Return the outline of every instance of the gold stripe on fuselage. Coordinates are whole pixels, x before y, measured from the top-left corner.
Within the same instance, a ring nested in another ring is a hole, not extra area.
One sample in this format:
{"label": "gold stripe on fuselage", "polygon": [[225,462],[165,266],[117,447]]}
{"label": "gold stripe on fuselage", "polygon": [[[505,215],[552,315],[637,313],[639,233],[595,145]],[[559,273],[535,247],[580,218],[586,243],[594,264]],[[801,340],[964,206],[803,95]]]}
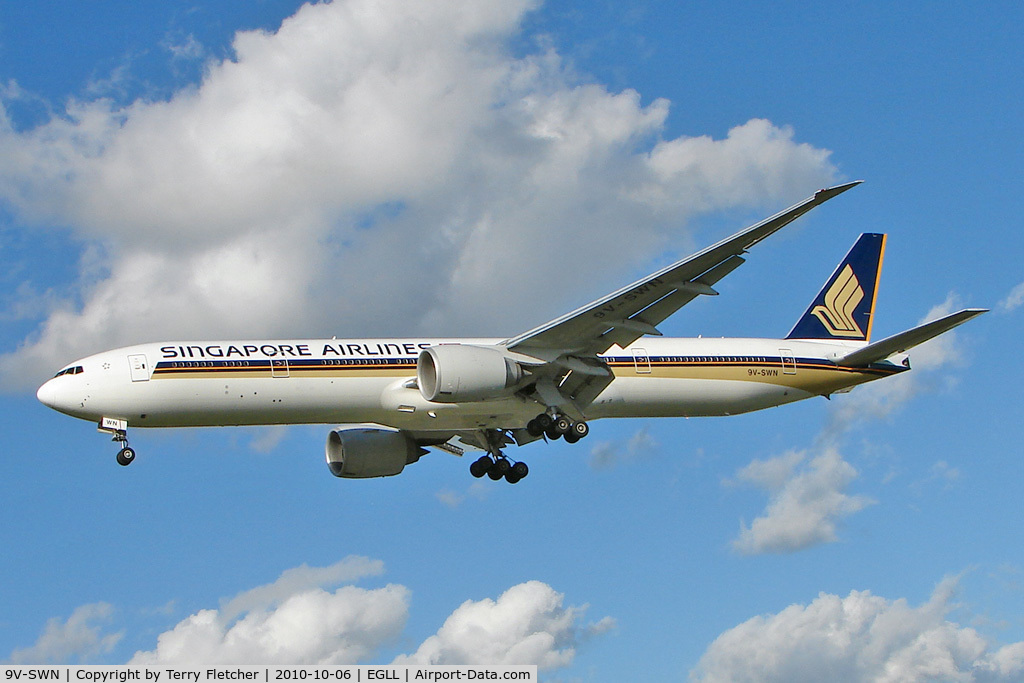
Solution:
{"label": "gold stripe on fuselage", "polygon": [[[648,378],[752,382],[793,388],[814,394],[826,394],[904,370],[900,367],[884,368],[853,368],[838,366],[823,360],[737,357],[691,357],[686,360],[652,357],[638,367],[636,359],[621,357],[607,360],[617,378]],[[416,374],[416,364],[410,361],[386,363],[380,361],[363,363],[348,361],[342,364],[330,359],[322,361],[307,361],[301,364],[227,366],[209,362],[181,362],[158,366],[153,375],[154,380],[185,379],[212,379],[223,380],[272,378],[387,379],[413,378]]]}
{"label": "gold stripe on fuselage", "polygon": [[680,379],[719,381],[753,382],[793,388],[813,394],[830,394],[842,389],[900,372],[905,368],[895,366],[891,369],[875,368],[854,368],[839,366],[824,361],[818,362],[803,360],[793,363],[788,360],[784,362],[699,361],[693,362],[661,361],[651,359],[649,373],[645,364],[643,373],[637,373],[634,362],[619,362],[611,364],[616,377]]}

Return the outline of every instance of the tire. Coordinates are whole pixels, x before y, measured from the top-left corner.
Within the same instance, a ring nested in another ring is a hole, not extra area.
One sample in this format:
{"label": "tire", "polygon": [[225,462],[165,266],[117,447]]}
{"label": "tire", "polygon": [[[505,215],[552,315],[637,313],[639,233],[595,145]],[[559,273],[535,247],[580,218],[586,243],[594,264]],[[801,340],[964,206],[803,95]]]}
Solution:
{"label": "tire", "polygon": [[134,461],[136,454],[134,450],[130,447],[126,447],[117,453],[116,459],[119,465],[124,466],[128,466]]}
{"label": "tire", "polygon": [[586,422],[581,421],[573,424],[572,430],[573,432],[579,440],[585,437],[589,434],[589,427]]}
{"label": "tire", "polygon": [[511,468],[510,462],[503,458],[498,460],[488,469],[487,474],[492,480],[497,481],[504,477]]}
{"label": "tire", "polygon": [[470,474],[476,478],[480,478],[484,476],[492,466],[494,463],[489,456],[483,456],[470,465]]}
{"label": "tire", "polygon": [[518,462],[513,465],[505,475],[506,481],[511,484],[516,484],[528,475],[529,469],[525,463],[522,462]]}
{"label": "tire", "polygon": [[566,417],[562,416],[554,421],[553,427],[558,433],[563,435],[568,433],[572,429],[573,423]]}

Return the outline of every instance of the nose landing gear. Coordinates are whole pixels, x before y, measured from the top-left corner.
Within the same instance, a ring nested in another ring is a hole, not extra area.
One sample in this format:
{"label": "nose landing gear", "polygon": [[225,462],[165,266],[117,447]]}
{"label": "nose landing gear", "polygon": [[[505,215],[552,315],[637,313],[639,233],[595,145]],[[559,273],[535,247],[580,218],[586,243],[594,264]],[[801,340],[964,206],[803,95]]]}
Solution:
{"label": "nose landing gear", "polygon": [[98,425],[98,431],[111,434],[112,436],[112,441],[117,442],[122,446],[116,456],[117,463],[122,466],[127,466],[133,462],[136,456],[135,451],[128,445],[127,428],[127,421],[113,418],[102,418]]}
{"label": "nose landing gear", "polygon": [[133,462],[135,458],[135,451],[131,447],[125,446],[117,453],[116,458],[119,465],[123,466],[127,466]]}

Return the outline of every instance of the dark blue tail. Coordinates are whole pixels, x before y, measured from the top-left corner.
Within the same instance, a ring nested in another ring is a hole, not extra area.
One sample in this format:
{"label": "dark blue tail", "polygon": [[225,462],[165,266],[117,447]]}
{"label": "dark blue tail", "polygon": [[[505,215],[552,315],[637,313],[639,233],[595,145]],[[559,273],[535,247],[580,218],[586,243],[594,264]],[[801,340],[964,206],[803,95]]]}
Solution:
{"label": "dark blue tail", "polygon": [[881,234],[864,233],[857,241],[810,306],[786,338],[791,339],[817,339],[863,341],[870,341],[872,323],[878,284],[884,252],[886,236]]}

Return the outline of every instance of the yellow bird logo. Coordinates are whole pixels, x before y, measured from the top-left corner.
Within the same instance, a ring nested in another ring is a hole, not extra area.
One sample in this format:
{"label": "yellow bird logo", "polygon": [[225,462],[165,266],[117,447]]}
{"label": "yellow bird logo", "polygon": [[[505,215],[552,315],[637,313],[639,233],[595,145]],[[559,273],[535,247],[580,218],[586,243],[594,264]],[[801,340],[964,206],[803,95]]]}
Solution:
{"label": "yellow bird logo", "polygon": [[853,318],[854,312],[864,296],[864,292],[851,266],[847,264],[831,287],[827,291],[824,298],[824,305],[815,306],[810,313],[818,318],[829,333],[834,336],[850,338],[864,338],[865,334]]}

